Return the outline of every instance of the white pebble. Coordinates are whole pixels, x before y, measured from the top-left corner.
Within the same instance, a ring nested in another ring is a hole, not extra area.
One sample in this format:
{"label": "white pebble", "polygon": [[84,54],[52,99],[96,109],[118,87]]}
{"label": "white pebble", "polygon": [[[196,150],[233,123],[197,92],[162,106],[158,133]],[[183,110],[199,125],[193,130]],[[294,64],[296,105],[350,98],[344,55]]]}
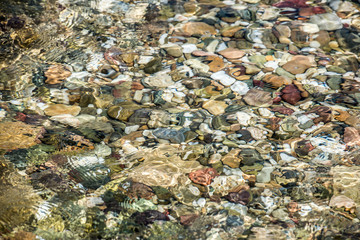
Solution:
{"label": "white pebble", "polygon": [[230,89],[235,92],[236,92],[241,95],[245,95],[249,90],[249,88],[247,84],[243,82],[239,81],[237,81],[232,85],[231,85]]}
{"label": "white pebble", "polygon": [[236,80],[236,79],[226,74],[225,71],[219,71],[215,73],[214,73],[210,76],[212,79],[220,81],[221,84],[225,86],[229,86],[233,84]]}

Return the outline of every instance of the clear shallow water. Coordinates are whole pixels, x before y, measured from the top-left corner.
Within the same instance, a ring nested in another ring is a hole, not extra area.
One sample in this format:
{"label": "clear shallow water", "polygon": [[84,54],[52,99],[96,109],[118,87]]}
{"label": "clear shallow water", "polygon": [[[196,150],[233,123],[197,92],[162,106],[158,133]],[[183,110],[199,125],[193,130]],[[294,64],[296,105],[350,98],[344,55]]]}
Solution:
{"label": "clear shallow water", "polygon": [[105,0],[97,1],[64,1],[13,1],[0,3],[0,58],[1,62],[0,83],[1,98],[0,105],[0,232],[3,239],[260,239],[264,237],[271,239],[357,239],[359,235],[359,144],[358,119],[359,85],[358,40],[359,22],[358,3],[347,1],[212,1],[126,2]]}

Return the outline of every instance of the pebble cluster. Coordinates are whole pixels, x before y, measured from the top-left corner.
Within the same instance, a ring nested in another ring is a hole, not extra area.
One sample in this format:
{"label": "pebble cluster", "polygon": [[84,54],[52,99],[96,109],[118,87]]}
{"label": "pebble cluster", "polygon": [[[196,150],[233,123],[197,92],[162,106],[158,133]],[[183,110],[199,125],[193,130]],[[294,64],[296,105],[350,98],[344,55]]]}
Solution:
{"label": "pebble cluster", "polygon": [[360,5],[358,1],[330,0],[307,1],[303,0],[196,0],[192,1],[166,0],[143,2],[108,0],[58,0],[54,1],[35,1],[33,6],[11,3],[18,13],[0,15],[0,206],[10,206],[0,210],[0,232],[10,239],[310,239],[360,239],[360,80],[359,60],[360,44]]}

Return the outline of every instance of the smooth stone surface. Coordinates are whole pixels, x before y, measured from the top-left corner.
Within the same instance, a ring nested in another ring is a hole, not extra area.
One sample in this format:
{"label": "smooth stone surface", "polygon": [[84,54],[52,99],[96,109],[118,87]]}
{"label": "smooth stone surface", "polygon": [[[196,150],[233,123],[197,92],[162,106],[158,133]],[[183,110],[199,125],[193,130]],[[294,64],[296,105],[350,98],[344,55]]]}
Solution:
{"label": "smooth stone surface", "polygon": [[205,102],[204,102],[202,106],[204,109],[208,110],[211,114],[215,115],[219,115],[224,113],[226,108],[228,105],[224,102],[222,101],[210,100]]}
{"label": "smooth stone surface", "polygon": [[207,24],[203,22],[187,22],[183,27],[184,34],[185,33],[189,35],[200,34],[202,35],[205,34],[216,34],[216,31],[214,27]]}
{"label": "smooth stone surface", "polygon": [[239,94],[240,95],[244,95],[249,91],[249,87],[248,86],[245,82],[237,81],[235,83],[231,85],[230,89],[235,92]]}
{"label": "smooth stone surface", "polygon": [[77,116],[80,113],[81,109],[79,106],[68,105],[60,104],[53,104],[55,105],[51,105],[45,109],[44,108],[44,113],[48,116],[53,116],[65,114],[69,114],[73,116]]}
{"label": "smooth stone surface", "polygon": [[237,59],[243,57],[245,54],[246,53],[238,49],[232,48],[227,48],[227,49],[217,52],[224,57],[230,59]]}
{"label": "smooth stone surface", "polygon": [[274,170],[274,167],[264,167],[259,173],[256,177],[257,182],[262,183],[266,183],[271,181],[271,174]]}
{"label": "smooth stone surface", "polygon": [[272,105],[273,103],[273,101],[270,93],[259,89],[252,88],[247,92],[243,98],[244,101],[249,105],[259,107],[268,107]]}
{"label": "smooth stone surface", "polygon": [[144,84],[145,84],[150,87],[156,87],[165,88],[175,83],[172,79],[172,78],[169,74],[167,70],[158,72],[151,76],[146,78],[143,80]]}
{"label": "smooth stone surface", "polygon": [[220,81],[221,84],[227,87],[233,84],[236,80],[236,79],[231,77],[224,72],[226,71],[220,71],[215,73],[214,73],[210,76],[212,79]]}
{"label": "smooth stone surface", "polygon": [[324,30],[331,31],[335,30],[340,29],[344,26],[343,25],[340,18],[334,13],[326,13],[324,14],[320,14],[314,15],[310,17],[310,22],[318,25],[320,30]]}

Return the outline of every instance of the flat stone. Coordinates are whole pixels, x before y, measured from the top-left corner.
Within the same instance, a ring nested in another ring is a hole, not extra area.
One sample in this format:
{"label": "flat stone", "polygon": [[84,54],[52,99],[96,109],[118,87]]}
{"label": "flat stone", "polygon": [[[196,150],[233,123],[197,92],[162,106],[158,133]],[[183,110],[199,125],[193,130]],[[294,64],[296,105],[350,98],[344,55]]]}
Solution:
{"label": "flat stone", "polygon": [[224,72],[226,71],[218,71],[220,72],[213,73],[210,77],[215,80],[220,81],[221,84],[225,86],[229,86],[233,84],[234,82],[235,84],[236,79],[231,77]]}
{"label": "flat stone", "polygon": [[237,59],[243,57],[245,54],[246,53],[238,49],[232,48],[228,48],[226,49],[218,52],[218,53],[228,59]]}
{"label": "flat stone", "polygon": [[73,116],[77,116],[80,112],[81,111],[81,107],[72,105],[56,104],[52,104],[54,105],[51,105],[44,110],[44,113],[48,116],[53,116],[65,114],[69,114]]}
{"label": "flat stone", "polygon": [[239,154],[241,151],[241,149],[232,149],[229,153],[224,156],[221,161],[225,164],[232,168],[238,168],[240,166],[241,158],[239,158]]}
{"label": "flat stone", "polygon": [[310,17],[310,22],[318,25],[319,29],[322,30],[331,31],[335,30],[340,29],[344,26],[343,25],[340,18],[334,13],[323,13],[325,14],[320,14],[314,15]]}
{"label": "flat stone", "polygon": [[203,22],[187,22],[183,27],[183,32],[189,35],[199,34],[201,35],[206,34],[210,34],[214,35],[216,34],[216,30],[214,27],[207,24]]}
{"label": "flat stone", "polygon": [[300,74],[305,72],[311,65],[311,63],[308,57],[299,55],[293,58],[292,59],[292,60],[286,63],[281,67],[292,74]]}
{"label": "flat stone", "polygon": [[237,81],[235,83],[231,85],[230,89],[234,92],[238,93],[240,95],[244,95],[249,91],[249,87],[248,86],[245,82]]}
{"label": "flat stone", "polygon": [[243,28],[242,26],[231,26],[233,27],[229,27],[222,29],[221,34],[222,36],[227,37],[233,37],[235,33]]}
{"label": "flat stone", "polygon": [[175,82],[171,79],[173,78],[169,75],[168,71],[160,71],[151,76],[146,78],[143,80],[143,84],[147,85],[149,87],[157,87],[164,88],[174,84]]}
{"label": "flat stone", "polygon": [[202,106],[204,109],[208,110],[211,114],[215,115],[219,115],[224,113],[226,108],[228,105],[224,102],[222,101],[210,100],[205,102],[204,102]]}
{"label": "flat stone", "polygon": [[252,88],[247,92],[243,98],[244,101],[249,105],[259,107],[268,107],[272,105],[273,103],[273,101],[269,92],[264,91],[260,89]]}
{"label": "flat stone", "polygon": [[210,67],[204,63],[203,63],[198,59],[189,59],[183,62],[188,65],[192,68],[198,71],[198,72],[207,73],[210,69]]}
{"label": "flat stone", "polygon": [[165,44],[167,45],[162,45],[161,48],[165,49],[166,52],[170,55],[174,57],[178,57],[182,56],[183,53],[182,48],[182,47],[176,44]]}

